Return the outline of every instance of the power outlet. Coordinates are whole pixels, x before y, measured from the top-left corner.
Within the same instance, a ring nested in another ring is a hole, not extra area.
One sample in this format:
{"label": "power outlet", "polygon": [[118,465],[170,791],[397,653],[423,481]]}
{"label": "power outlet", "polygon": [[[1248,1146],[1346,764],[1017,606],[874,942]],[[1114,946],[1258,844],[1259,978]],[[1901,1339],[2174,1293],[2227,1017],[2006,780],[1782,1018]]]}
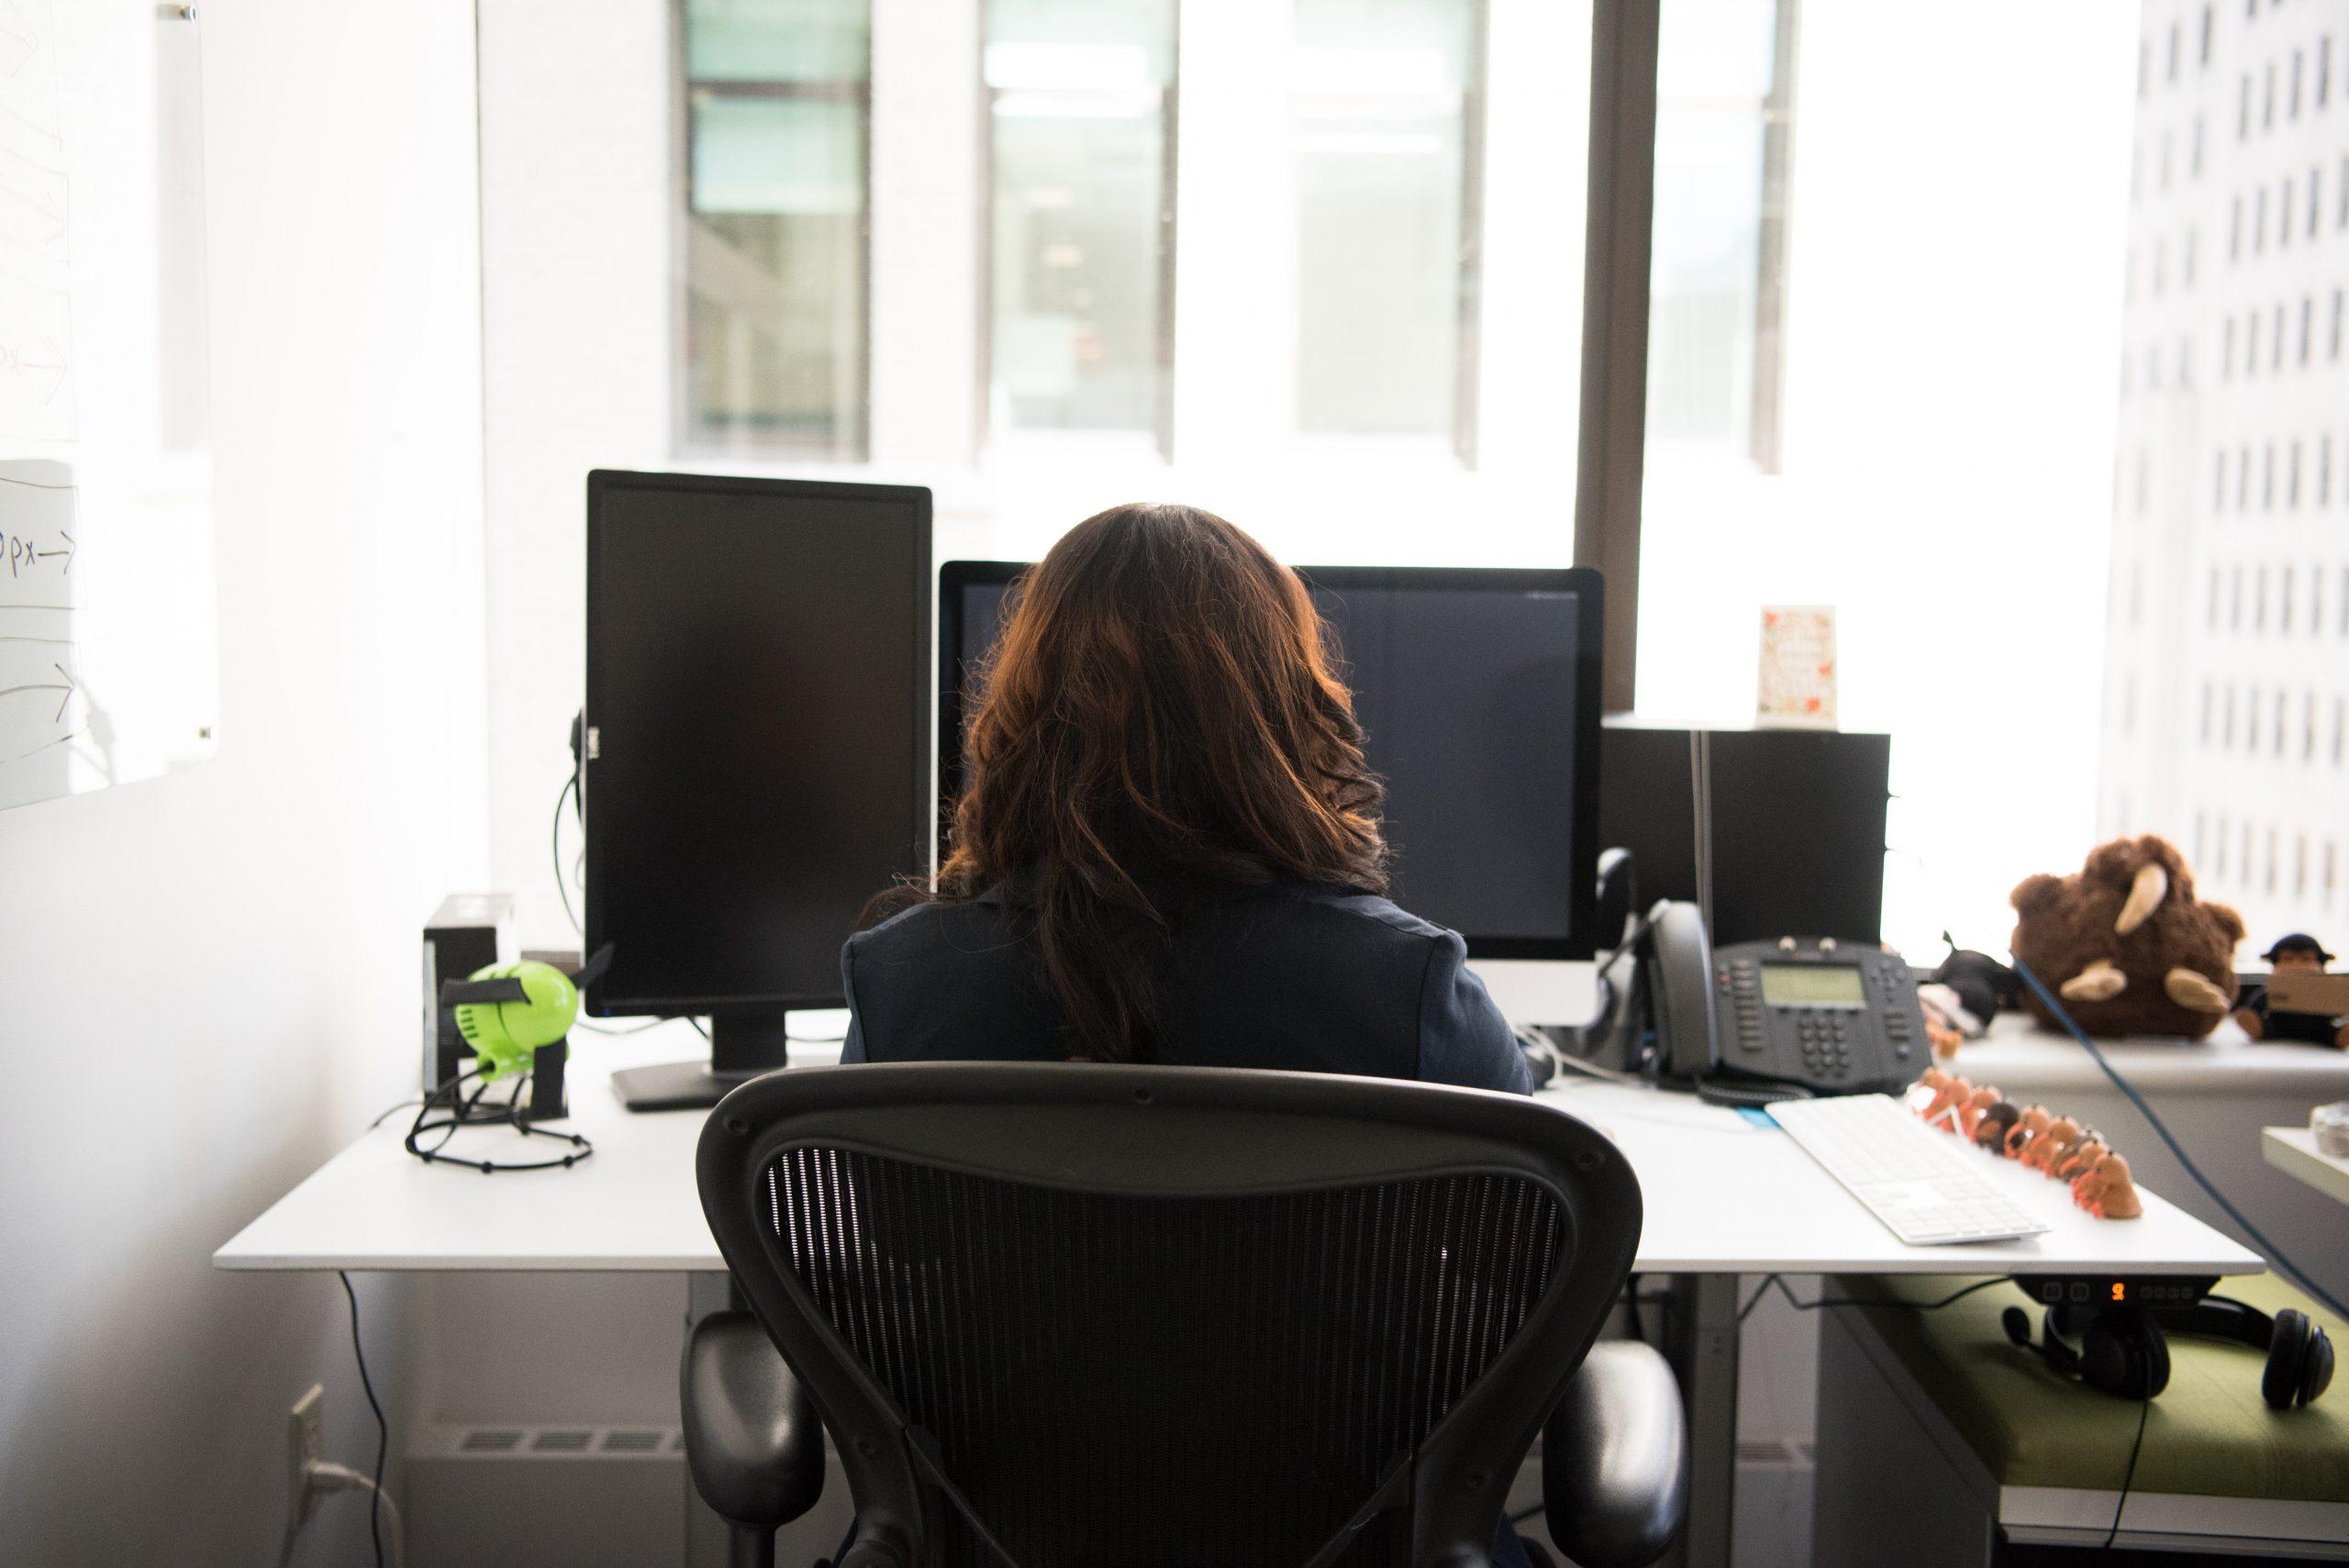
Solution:
{"label": "power outlet", "polygon": [[314,1384],[290,1408],[288,1425],[288,1458],[287,1527],[289,1535],[307,1518],[316,1499],[309,1481],[313,1468],[323,1460],[323,1385]]}

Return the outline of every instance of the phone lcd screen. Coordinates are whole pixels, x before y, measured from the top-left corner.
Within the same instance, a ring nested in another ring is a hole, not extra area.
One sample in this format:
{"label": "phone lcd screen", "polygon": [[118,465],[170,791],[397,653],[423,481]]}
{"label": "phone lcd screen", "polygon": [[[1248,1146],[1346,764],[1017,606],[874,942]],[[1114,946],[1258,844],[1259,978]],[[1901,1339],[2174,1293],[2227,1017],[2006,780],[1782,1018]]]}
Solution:
{"label": "phone lcd screen", "polygon": [[1763,1001],[1769,1006],[1843,1007],[1857,1008],[1865,1003],[1859,969],[1854,966],[1805,964],[1801,965],[1763,965],[1760,973]]}

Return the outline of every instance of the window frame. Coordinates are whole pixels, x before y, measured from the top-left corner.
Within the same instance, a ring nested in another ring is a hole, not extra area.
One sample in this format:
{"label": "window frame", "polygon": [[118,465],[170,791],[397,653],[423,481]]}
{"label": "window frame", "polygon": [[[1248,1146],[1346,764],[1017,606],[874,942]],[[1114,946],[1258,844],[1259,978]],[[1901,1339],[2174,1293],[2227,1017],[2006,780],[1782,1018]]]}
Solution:
{"label": "window frame", "polygon": [[[1056,432],[996,430],[991,418],[997,263],[996,246],[996,103],[1003,92],[987,80],[988,19],[994,0],[971,0],[976,13],[977,132],[975,141],[975,219],[977,223],[973,448],[980,462],[1002,437],[1020,442],[1052,439]],[[1183,72],[1182,44],[1185,0],[1169,0],[1168,79],[1160,91],[1160,205],[1156,257],[1158,304],[1153,358],[1156,379],[1152,424],[1147,434],[1162,463],[1174,462],[1174,361],[1177,308],[1176,266],[1179,240],[1179,131]]]}
{"label": "window frame", "polygon": [[[778,82],[735,78],[697,78],[690,72],[691,0],[669,0],[671,111],[671,447],[681,460],[740,456],[809,460],[857,466],[870,462],[873,417],[873,0],[864,0],[863,76],[858,80]],[[719,441],[696,429],[692,398],[690,228],[694,218],[694,102],[697,91],[738,98],[852,103],[857,109],[860,199],[855,264],[860,286],[859,339],[854,357],[859,391],[851,430],[820,441],[789,438]]]}

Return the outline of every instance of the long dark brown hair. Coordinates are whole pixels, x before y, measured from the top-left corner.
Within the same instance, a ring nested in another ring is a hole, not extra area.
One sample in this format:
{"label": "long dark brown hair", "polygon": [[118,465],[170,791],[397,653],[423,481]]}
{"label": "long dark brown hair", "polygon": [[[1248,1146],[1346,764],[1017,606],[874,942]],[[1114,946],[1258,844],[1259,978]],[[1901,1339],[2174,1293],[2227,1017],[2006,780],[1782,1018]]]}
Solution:
{"label": "long dark brown hair", "polygon": [[1160,1042],[1159,983],[1168,940],[1187,906],[1212,890],[1291,880],[1384,893],[1388,880],[1379,817],[1384,788],[1364,762],[1360,730],[1326,630],[1301,581],[1234,525],[1194,506],[1131,504],[1100,513],[1072,529],[1017,586],[999,640],[982,671],[949,851],[936,879],[935,898],[961,903],[1003,885],[1015,923],[1082,1054],[1110,1061],[1153,1061]]}

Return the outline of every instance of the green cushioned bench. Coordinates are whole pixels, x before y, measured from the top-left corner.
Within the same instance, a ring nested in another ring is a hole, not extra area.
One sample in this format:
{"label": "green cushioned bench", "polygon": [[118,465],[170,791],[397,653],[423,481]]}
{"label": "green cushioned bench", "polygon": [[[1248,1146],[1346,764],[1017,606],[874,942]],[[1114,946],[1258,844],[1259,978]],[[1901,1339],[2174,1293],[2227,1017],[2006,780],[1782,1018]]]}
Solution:
{"label": "green cushioned bench", "polygon": [[[2010,1543],[2099,1546],[2112,1529],[2141,1418],[2141,1404],[2087,1388],[2009,1342],[1999,1322],[2007,1307],[2024,1306],[2037,1332],[2041,1308],[2013,1284],[1997,1284],[1934,1312],[1912,1309],[1969,1282],[1938,1276],[1842,1279],[1835,1293],[1872,1305],[1829,1313],[1823,1330],[1818,1511],[1822,1562],[1866,1560],[1902,1529],[1896,1513],[1876,1532],[1829,1518],[1832,1509],[1866,1510],[1867,1488],[1893,1479],[1896,1451],[1973,1498],[1953,1562],[1997,1561]],[[2119,1522],[2118,1545],[2200,1552],[2349,1559],[2349,1374],[2313,1407],[2289,1412],[2270,1411],[2259,1396],[2264,1353],[2236,1343],[2171,1334],[2171,1384],[2143,1414],[2143,1440]],[[2349,1349],[2349,1328],[2273,1275],[2221,1281],[2220,1293],[2270,1311],[2298,1307]],[[1918,1524],[1943,1500],[1912,1498]]]}

